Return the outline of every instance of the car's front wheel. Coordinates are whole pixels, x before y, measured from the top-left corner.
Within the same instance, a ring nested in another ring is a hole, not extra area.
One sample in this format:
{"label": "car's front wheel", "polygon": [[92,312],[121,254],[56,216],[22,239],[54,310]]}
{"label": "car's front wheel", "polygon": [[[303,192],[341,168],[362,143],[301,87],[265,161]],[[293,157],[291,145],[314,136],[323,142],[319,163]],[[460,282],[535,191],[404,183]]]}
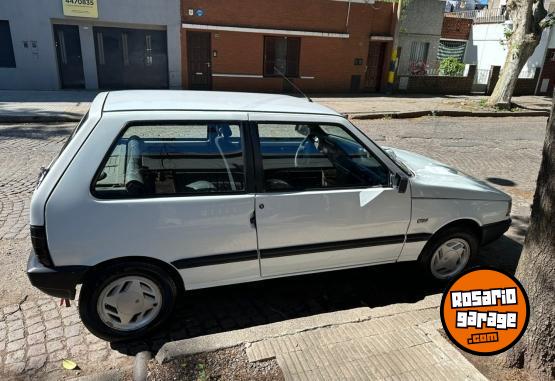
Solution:
{"label": "car's front wheel", "polygon": [[124,340],[137,339],[150,333],[168,319],[173,309],[177,292],[177,288],[171,276],[158,267],[148,263],[127,263],[112,266],[93,276],[88,278],[82,286],[79,299],[79,313],[84,324],[94,335],[107,340]]}
{"label": "car's front wheel", "polygon": [[463,272],[477,252],[479,246],[477,237],[469,231],[461,231],[455,227],[446,230],[437,235],[425,248],[420,258],[420,262],[426,273],[433,278],[440,281],[445,281],[454,277]]}

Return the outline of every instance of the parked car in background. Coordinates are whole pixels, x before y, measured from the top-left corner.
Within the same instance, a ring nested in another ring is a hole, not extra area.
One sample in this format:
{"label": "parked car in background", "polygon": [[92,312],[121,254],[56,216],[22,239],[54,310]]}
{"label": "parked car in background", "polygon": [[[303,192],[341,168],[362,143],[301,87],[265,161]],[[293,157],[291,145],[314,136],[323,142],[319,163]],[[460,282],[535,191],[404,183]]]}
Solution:
{"label": "parked car in background", "polygon": [[42,174],[31,201],[31,234],[33,246],[27,271],[32,284],[51,296],[74,299],[80,283],[79,311],[84,324],[98,337],[112,340],[136,338],[152,331],[167,320],[180,294],[189,290],[299,274],[415,260],[429,277],[444,281],[462,272],[480,246],[502,235],[510,225],[511,198],[502,192],[451,167],[410,152],[379,146],[338,113],[321,105],[290,96],[262,94],[180,91],[120,91],[99,94],[58,156]]}

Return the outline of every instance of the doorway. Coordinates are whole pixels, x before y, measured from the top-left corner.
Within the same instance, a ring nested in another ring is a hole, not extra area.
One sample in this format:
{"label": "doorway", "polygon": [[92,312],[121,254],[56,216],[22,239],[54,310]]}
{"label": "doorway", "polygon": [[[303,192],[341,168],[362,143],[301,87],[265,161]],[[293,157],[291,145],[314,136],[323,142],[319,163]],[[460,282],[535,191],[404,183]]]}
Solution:
{"label": "doorway", "polygon": [[365,90],[372,92],[379,92],[383,76],[383,71],[386,43],[380,42],[370,42],[369,45],[367,64],[365,79]]}
{"label": "doorway", "polygon": [[168,73],[167,38],[165,30],[136,29],[111,27],[94,27],[96,59],[99,88],[108,89],[117,89],[142,88],[153,89],[168,88]]}
{"label": "doorway", "polygon": [[212,86],[211,55],[211,36],[210,32],[187,32],[187,44],[189,89],[198,90],[211,90]]}
{"label": "doorway", "polygon": [[54,34],[61,88],[85,88],[82,54],[78,26],[72,25],[54,25]]}

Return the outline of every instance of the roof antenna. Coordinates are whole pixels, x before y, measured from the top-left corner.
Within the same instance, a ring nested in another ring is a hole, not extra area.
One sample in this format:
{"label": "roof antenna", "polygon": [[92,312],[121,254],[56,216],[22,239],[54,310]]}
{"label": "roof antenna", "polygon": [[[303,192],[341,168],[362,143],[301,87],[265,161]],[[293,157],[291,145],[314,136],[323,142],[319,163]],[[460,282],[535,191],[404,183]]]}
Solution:
{"label": "roof antenna", "polygon": [[301,91],[299,87],[298,87],[283,74],[277,67],[278,66],[274,66],[274,71],[275,71],[284,79],[295,89],[304,97],[310,102],[313,102],[311,98],[308,96],[302,91]]}

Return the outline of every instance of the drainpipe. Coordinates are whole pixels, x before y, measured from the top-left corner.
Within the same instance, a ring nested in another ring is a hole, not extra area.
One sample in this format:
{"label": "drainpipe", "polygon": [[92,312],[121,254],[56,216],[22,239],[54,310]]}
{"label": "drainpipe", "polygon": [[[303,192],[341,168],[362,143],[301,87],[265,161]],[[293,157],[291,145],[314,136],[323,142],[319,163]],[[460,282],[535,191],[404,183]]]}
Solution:
{"label": "drainpipe", "polygon": [[350,16],[351,6],[351,0],[349,0],[348,3],[348,7],[346,19],[345,28],[348,33],[349,18]]}
{"label": "drainpipe", "polygon": [[391,58],[389,68],[387,85],[386,94],[390,95],[393,91],[395,80],[395,73],[397,68],[398,58],[398,43],[401,19],[402,0],[398,0],[398,6],[397,13],[396,22],[393,39],[393,44],[391,52]]}

